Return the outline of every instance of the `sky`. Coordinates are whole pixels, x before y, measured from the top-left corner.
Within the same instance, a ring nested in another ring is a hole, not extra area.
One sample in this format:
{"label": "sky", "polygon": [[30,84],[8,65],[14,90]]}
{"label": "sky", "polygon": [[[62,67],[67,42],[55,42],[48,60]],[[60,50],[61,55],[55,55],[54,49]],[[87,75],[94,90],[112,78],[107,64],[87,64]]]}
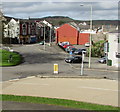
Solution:
{"label": "sky", "polygon": [[[80,0],[41,0],[43,1],[39,0],[20,0],[20,2],[17,2],[17,0],[7,0],[3,1],[1,0],[2,5],[1,5],[4,15],[12,17],[21,18],[30,18],[28,17],[35,18],[39,18],[49,16],[67,16],[73,19],[78,20],[91,20],[89,19],[98,20],[118,20],[118,0],[104,0],[97,2],[97,0],[84,0],[84,2]],[[92,11],[91,9],[92,7]]]}

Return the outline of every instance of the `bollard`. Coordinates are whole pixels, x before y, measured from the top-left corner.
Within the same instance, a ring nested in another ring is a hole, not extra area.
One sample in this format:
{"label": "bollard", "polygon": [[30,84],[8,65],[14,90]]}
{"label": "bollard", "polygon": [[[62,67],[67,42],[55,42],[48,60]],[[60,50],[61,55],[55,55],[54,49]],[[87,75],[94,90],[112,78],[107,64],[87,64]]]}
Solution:
{"label": "bollard", "polygon": [[54,64],[54,74],[58,74],[58,64]]}

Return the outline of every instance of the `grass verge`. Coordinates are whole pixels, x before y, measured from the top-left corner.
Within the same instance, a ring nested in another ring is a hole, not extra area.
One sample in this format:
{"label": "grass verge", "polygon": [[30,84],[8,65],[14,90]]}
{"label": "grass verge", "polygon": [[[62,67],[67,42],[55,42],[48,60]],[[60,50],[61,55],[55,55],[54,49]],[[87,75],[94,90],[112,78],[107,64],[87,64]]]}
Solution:
{"label": "grass verge", "polygon": [[0,95],[2,97],[0,97],[1,99],[0,100],[5,101],[13,101],[22,102],[35,103],[40,104],[38,103],[43,104],[49,104],[62,106],[67,107],[79,109],[91,110],[108,111],[110,110],[112,112],[117,112],[119,108],[118,107],[114,107],[109,105],[103,105],[88,103],[78,101],[70,100],[62,99],[50,98],[40,97],[24,96],[8,95]]}
{"label": "grass verge", "polygon": [[2,49],[0,49],[0,66],[14,66],[20,64],[22,60],[22,56],[16,52],[10,52],[6,50]]}

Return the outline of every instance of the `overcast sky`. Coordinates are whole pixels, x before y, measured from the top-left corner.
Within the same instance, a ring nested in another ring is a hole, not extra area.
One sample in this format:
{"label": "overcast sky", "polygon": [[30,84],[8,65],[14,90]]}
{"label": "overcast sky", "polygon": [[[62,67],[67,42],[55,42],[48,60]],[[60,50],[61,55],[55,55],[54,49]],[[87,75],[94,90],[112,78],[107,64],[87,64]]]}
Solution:
{"label": "overcast sky", "polygon": [[[108,0],[110,1],[104,0],[105,1],[95,2],[98,0],[92,0],[88,2],[87,0],[83,2],[80,1],[82,0],[56,0],[58,1],[52,0],[42,0],[45,2],[41,2],[41,0],[35,0],[27,0],[23,2],[23,0],[20,1],[22,2],[15,2],[18,0],[7,0],[3,2],[2,3],[2,7],[4,15],[9,16],[20,18],[29,18],[27,17],[35,18],[39,18],[49,16],[67,16],[74,19],[79,20],[88,20],[91,18],[90,9],[91,4],[92,6],[92,19],[95,20],[113,20],[118,19],[118,0]],[[82,6],[80,6],[80,4],[85,4]]]}

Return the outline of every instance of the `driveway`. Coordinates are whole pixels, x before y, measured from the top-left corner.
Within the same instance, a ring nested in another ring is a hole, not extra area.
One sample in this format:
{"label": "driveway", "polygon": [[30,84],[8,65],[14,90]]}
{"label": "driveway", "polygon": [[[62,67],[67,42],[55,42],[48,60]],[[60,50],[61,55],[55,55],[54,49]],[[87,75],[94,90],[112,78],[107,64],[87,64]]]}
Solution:
{"label": "driveway", "polygon": [[[43,49],[44,47],[43,45],[35,44],[31,44],[29,45],[15,45],[12,47],[14,51],[17,51],[22,54],[24,58],[24,62],[21,64],[17,66],[9,67],[2,67],[2,81],[10,80],[18,78],[22,78],[30,76],[34,76],[43,75],[43,76],[47,75],[51,76],[56,75],[54,74],[53,73],[53,66],[56,62],[59,66],[59,74],[56,74],[58,76],[80,76],[80,70],[81,64],[69,64],[64,62],[65,57],[67,57],[70,55],[66,53],[63,50],[54,44],[51,48],[47,44],[45,50]],[[118,79],[118,73],[117,71],[109,70],[107,66],[102,64],[100,64],[96,61],[99,59],[94,58],[93,57],[91,62],[92,69],[88,69],[88,58],[85,58],[85,62],[86,62],[84,65],[85,69],[84,70],[84,76],[89,76],[106,77],[112,79]],[[98,67],[96,70],[96,66]]]}

